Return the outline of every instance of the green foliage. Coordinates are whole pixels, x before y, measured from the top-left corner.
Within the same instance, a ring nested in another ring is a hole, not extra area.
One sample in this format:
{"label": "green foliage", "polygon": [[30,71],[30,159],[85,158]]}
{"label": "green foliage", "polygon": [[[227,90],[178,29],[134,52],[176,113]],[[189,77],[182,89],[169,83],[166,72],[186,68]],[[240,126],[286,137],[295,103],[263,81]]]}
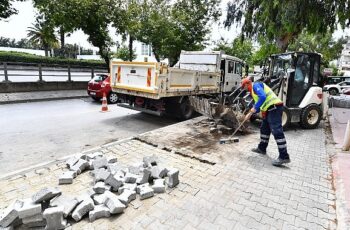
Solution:
{"label": "green foliage", "polygon": [[289,51],[297,51],[302,50],[305,52],[317,52],[323,54],[322,59],[324,66],[328,66],[330,61],[334,60],[339,58],[343,49],[343,45],[346,43],[346,39],[342,38],[337,40],[333,40],[331,33],[319,34],[311,34],[304,31],[289,47]]}
{"label": "green foliage", "polygon": [[[126,61],[130,60],[130,57],[129,48],[125,46],[123,46],[119,48],[118,49],[115,55],[113,56],[124,61]],[[132,60],[135,60],[137,56],[136,57],[136,52],[137,51],[133,50],[132,55]]]}
{"label": "green foliage", "polygon": [[105,66],[104,62],[100,61],[85,60],[67,59],[48,57],[39,56],[35,55],[17,52],[10,52],[0,51],[0,62],[18,62],[33,63],[52,64],[67,65],[76,66],[97,67],[104,68]]}
{"label": "green foliage", "polygon": [[251,63],[254,65],[258,65],[263,64],[268,57],[273,54],[280,53],[280,49],[277,47],[275,43],[270,42],[263,38],[259,38],[259,49],[253,54]]}
{"label": "green foliage", "polygon": [[225,22],[225,26],[229,27],[233,24],[243,22],[242,30],[245,36],[252,37],[263,36],[271,42],[276,42],[281,51],[285,51],[288,47],[289,43],[293,41],[304,30],[311,33],[325,33],[330,30],[333,31],[336,27],[336,15],[334,10],[337,4],[336,1],[326,0],[317,1],[311,0],[290,0],[286,1],[268,0],[236,0],[228,3],[228,8],[227,17]]}
{"label": "green foliage", "polygon": [[[14,2],[14,0],[6,0],[1,0],[0,7],[0,20],[3,19],[5,19],[9,17],[14,14],[16,14],[18,13],[17,10],[12,7],[12,2]],[[16,1],[24,1],[22,0],[15,0]]]}
{"label": "green foliage", "polygon": [[253,54],[253,45],[251,40],[247,39],[243,40],[240,38],[235,38],[232,43],[228,44],[228,43],[222,40],[219,42],[217,46],[214,50],[223,50],[226,54],[237,57],[243,60],[249,64],[251,63],[251,59]]}

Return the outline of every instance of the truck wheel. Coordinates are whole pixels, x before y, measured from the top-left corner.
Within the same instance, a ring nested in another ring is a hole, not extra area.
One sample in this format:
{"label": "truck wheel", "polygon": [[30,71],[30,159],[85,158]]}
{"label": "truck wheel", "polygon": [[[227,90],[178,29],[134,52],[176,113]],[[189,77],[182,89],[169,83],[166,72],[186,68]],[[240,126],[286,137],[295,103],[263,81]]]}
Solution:
{"label": "truck wheel", "polygon": [[289,110],[287,108],[283,107],[282,118],[282,125],[283,129],[287,128],[290,124],[291,120],[291,116]]}
{"label": "truck wheel", "polygon": [[309,129],[313,129],[317,127],[318,127],[319,124],[322,117],[322,113],[320,108],[318,105],[312,104],[310,105],[309,105],[302,110],[301,116],[301,120],[300,124],[302,128]]}
{"label": "truck wheel", "polygon": [[191,106],[188,98],[186,99],[184,99],[181,103],[179,107],[179,118],[183,120],[186,120],[191,118],[194,114],[194,110],[192,106]]}
{"label": "truck wheel", "polygon": [[112,92],[111,92],[108,97],[108,102],[112,104],[114,104],[118,102],[118,95],[116,93]]}
{"label": "truck wheel", "polygon": [[335,88],[331,88],[330,90],[329,88],[329,94],[332,95],[336,95],[340,92],[337,91],[339,90]]}

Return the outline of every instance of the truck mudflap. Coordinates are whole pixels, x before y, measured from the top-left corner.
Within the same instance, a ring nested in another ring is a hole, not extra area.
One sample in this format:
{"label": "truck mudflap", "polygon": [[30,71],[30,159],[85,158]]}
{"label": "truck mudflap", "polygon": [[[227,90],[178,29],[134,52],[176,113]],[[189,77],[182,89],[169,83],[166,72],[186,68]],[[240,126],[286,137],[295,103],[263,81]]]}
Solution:
{"label": "truck mudflap", "polygon": [[[214,98],[208,98],[197,96],[190,96],[189,98],[191,106],[193,107],[195,111],[205,116],[218,121],[222,121],[223,124],[231,128],[236,129],[244,119],[245,115],[244,116],[245,111],[242,110],[240,106],[236,105],[224,105],[221,103],[216,102]],[[246,131],[247,126],[242,125],[241,131]]]}

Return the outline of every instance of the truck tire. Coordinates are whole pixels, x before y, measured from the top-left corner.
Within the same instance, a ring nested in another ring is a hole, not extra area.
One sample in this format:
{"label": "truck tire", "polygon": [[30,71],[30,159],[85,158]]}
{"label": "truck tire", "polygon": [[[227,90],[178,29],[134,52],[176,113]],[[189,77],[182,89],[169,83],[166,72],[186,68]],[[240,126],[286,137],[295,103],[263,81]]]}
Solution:
{"label": "truck tire", "polygon": [[113,104],[117,103],[119,99],[117,94],[115,92],[111,92],[108,96],[108,103]]}
{"label": "truck tire", "polygon": [[287,128],[290,124],[291,120],[291,116],[289,110],[285,107],[283,107],[282,116],[282,125],[283,129]]}
{"label": "truck tire", "polygon": [[335,95],[339,94],[338,89],[336,88],[331,88],[328,90],[330,95]]}
{"label": "truck tire", "polygon": [[307,129],[312,129],[317,128],[320,122],[322,117],[322,113],[319,105],[311,104],[304,108],[301,113],[300,124],[302,128]]}
{"label": "truck tire", "polygon": [[182,120],[186,120],[192,118],[195,112],[192,106],[191,106],[188,98],[185,99],[184,98],[179,106],[178,115],[178,117]]}

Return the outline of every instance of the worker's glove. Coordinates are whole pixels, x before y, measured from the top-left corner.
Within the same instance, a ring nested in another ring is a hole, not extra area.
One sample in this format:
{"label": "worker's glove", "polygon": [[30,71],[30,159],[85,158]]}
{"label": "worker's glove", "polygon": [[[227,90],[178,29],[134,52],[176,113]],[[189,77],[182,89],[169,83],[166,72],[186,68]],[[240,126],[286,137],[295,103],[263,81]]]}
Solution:
{"label": "worker's glove", "polygon": [[267,115],[267,111],[261,111],[261,115],[262,119],[266,119]]}

